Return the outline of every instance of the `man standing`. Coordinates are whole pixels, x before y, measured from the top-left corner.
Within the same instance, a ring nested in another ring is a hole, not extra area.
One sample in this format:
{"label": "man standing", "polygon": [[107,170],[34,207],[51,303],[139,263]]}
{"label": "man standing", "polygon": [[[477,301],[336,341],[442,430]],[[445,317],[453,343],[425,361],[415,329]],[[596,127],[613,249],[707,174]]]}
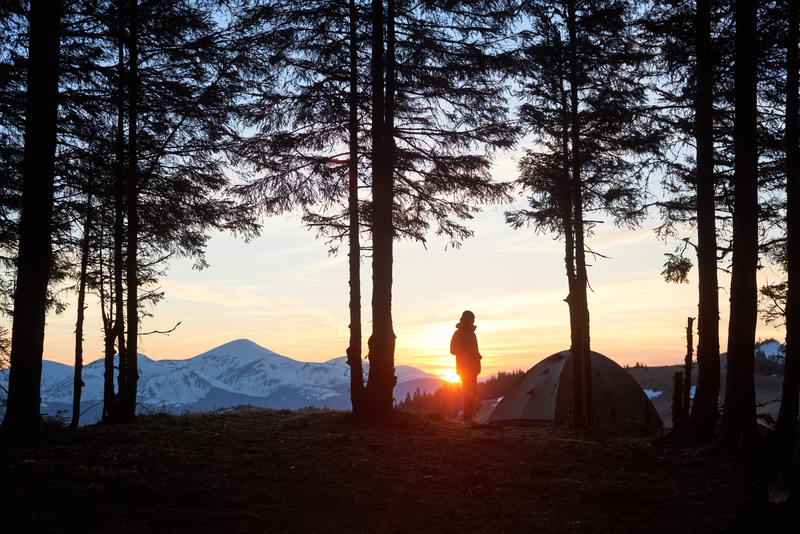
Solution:
{"label": "man standing", "polygon": [[482,357],[479,352],[475,331],[477,327],[474,325],[475,315],[470,311],[464,311],[452,337],[450,347],[450,353],[456,356],[456,370],[461,379],[464,394],[463,415],[463,421],[467,424],[476,424],[473,417],[477,391],[477,378],[481,370],[481,361]]}

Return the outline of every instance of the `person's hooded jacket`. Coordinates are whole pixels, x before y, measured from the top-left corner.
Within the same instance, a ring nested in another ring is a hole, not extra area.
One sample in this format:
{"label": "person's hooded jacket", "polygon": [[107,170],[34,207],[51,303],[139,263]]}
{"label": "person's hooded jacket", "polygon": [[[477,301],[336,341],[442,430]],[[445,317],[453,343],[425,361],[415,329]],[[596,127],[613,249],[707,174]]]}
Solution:
{"label": "person's hooded jacket", "polygon": [[462,319],[456,326],[456,330],[451,338],[450,349],[450,353],[456,356],[456,371],[459,376],[476,376],[480,374],[481,370],[481,361],[482,357],[479,352],[476,334],[475,335],[476,326],[464,316],[462,314]]}

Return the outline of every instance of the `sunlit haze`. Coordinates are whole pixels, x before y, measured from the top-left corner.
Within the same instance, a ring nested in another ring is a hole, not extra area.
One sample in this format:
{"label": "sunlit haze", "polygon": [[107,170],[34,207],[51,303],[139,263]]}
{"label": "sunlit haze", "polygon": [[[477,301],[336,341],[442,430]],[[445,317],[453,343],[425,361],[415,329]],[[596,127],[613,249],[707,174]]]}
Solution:
{"label": "sunlit haze", "polygon": [[[474,311],[484,374],[528,368],[546,356],[570,347],[563,243],[528,229],[514,231],[503,222],[508,205],[488,208],[468,224],[476,233],[458,249],[446,248],[443,239],[431,235],[426,248],[420,243],[396,242],[394,257],[393,316],[397,340],[395,361],[452,379],[455,363],[448,344],[463,309]],[[206,252],[210,267],[202,271],[192,270],[189,259],[172,260],[168,277],[161,284],[166,300],[150,310],[154,315],[143,320],[142,331],[168,330],[181,323],[172,334],[143,336],[139,351],[153,359],[188,359],[232,340],[246,338],[281,355],[300,361],[321,362],[344,355],[349,342],[348,279],[346,246],[336,258],[328,255],[325,243],[303,228],[298,217],[277,217],[266,220],[261,237],[249,243],[226,235],[214,235]],[[686,350],[685,330],[687,317],[696,315],[697,287],[694,271],[690,284],[666,284],[661,275],[665,252],[672,252],[676,243],[659,242],[653,231],[658,221],[650,221],[634,232],[609,225],[599,226],[588,245],[607,258],[589,256],[591,332],[592,348],[622,365],[643,362],[651,366],[681,363]],[[63,315],[48,315],[44,359],[74,364],[75,299]],[[90,362],[103,357],[98,298],[89,296],[83,361]],[[364,356],[370,329],[371,258],[362,260]],[[725,351],[728,279],[720,276],[721,350]],[[783,339],[783,333],[760,322],[757,337]],[[514,177],[513,164],[506,162],[499,171],[506,180]],[[778,280],[778,274],[764,268],[761,279]]]}
{"label": "sunlit haze", "polygon": [[445,368],[438,371],[438,372],[434,371],[434,373],[439,375],[443,379],[448,382],[459,382],[460,378],[455,369],[451,368]]}

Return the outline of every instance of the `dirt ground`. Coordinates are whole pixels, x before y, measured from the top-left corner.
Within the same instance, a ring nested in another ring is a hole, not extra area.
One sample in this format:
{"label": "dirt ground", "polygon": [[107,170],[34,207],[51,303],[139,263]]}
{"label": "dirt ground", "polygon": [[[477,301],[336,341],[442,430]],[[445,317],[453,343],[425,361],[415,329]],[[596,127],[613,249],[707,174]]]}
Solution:
{"label": "dirt ground", "polygon": [[363,533],[678,532],[718,532],[735,519],[740,501],[754,492],[753,478],[743,462],[698,448],[672,446],[638,428],[618,426],[577,433],[565,428],[491,428],[481,424],[474,427],[429,415],[398,412],[396,424],[378,428],[355,425],[347,412],[255,410],[221,414],[159,415],[144,417],[129,425],[85,427],[73,430],[52,426],[43,442],[25,448],[6,450],[0,456],[0,530],[5,533],[128,532],[187,533]]}

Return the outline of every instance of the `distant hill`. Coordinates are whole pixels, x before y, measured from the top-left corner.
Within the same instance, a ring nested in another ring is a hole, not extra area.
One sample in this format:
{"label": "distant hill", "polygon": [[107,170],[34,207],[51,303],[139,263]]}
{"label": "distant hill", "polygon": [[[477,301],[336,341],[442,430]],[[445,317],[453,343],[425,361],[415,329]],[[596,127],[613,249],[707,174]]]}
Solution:
{"label": "distant hill", "polygon": [[[139,354],[139,402],[143,411],[167,410],[173,413],[209,410],[243,404],[278,409],[295,409],[308,406],[351,409],[349,390],[350,378],[345,356],[322,363],[300,362],[280,355],[248,340],[244,339],[230,342],[187,360],[154,360]],[[44,361],[42,372],[42,412],[54,416],[61,410],[66,420],[71,419],[74,367],[50,361]],[[81,424],[91,424],[100,418],[102,408],[104,361],[100,359],[85,366],[83,373],[82,411]],[[399,365],[394,369],[399,381],[395,389],[395,398],[402,401],[408,388],[404,384],[413,382],[413,387],[432,392],[442,385],[442,380],[435,375],[410,366]],[[1,371],[0,386],[7,388],[8,371]],[[364,372],[368,371],[369,363],[364,361]]]}
{"label": "distant hill", "polygon": [[[684,370],[682,365],[651,367],[633,367],[626,369],[647,393],[666,425],[671,426],[671,408],[673,387],[673,377],[675,372]],[[760,414],[769,414],[776,420],[780,403],[775,401],[781,397],[783,377],[771,374],[756,373],[754,377],[756,393],[756,402],[761,405],[756,411]],[[756,344],[756,353],[763,352],[769,360],[774,360],[782,356],[780,342],[771,339]],[[727,369],[727,353],[722,353],[720,357],[721,361],[721,384],[719,396],[720,403],[724,400]],[[697,379],[697,366],[693,365],[692,381],[693,389]]]}

